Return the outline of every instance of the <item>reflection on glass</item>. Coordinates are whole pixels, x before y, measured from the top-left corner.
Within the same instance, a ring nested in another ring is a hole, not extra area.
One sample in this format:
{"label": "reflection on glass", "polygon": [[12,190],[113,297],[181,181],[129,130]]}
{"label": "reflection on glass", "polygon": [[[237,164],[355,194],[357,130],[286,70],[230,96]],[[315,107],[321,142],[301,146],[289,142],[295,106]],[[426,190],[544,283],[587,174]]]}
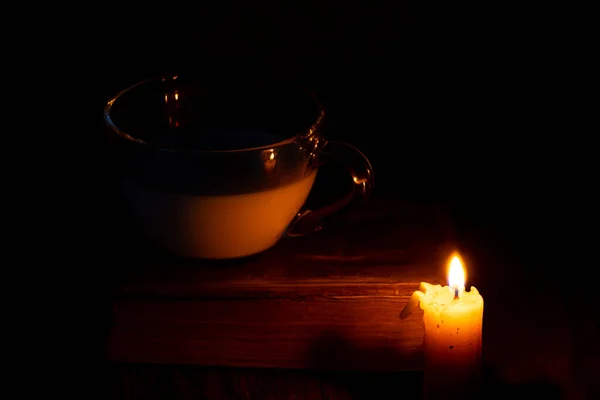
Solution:
{"label": "reflection on glass", "polygon": [[273,172],[275,169],[276,164],[277,160],[275,158],[274,149],[270,149],[265,152],[266,160],[264,161],[265,169],[266,172],[269,173]]}

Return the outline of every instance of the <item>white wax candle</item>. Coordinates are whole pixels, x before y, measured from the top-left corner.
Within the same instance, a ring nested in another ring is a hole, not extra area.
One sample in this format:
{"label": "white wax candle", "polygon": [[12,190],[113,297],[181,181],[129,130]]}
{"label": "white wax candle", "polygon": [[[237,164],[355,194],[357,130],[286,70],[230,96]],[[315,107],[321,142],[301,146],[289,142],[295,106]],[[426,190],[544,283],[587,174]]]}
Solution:
{"label": "white wax candle", "polygon": [[409,302],[401,314],[404,319],[418,304],[424,312],[423,320],[425,328],[424,343],[424,393],[426,398],[467,398],[478,389],[481,369],[482,321],[484,300],[474,286],[468,292],[464,290],[464,271],[458,257],[454,257],[451,261],[449,275],[449,286],[433,285],[422,282],[418,291],[414,292]]}

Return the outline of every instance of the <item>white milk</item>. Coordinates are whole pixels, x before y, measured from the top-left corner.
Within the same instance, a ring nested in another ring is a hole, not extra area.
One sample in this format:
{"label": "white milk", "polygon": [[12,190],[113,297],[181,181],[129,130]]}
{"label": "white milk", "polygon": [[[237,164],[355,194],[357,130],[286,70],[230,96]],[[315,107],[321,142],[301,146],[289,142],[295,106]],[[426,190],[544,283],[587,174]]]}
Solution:
{"label": "white milk", "polygon": [[125,181],[123,186],[125,196],[134,214],[142,223],[150,235],[165,248],[177,254],[190,257],[215,259],[240,257],[258,253],[271,247],[280,239],[289,224],[305,202],[316,178],[316,171],[294,183],[273,189],[254,193],[224,196],[201,196],[167,193],[142,187],[130,181]]}

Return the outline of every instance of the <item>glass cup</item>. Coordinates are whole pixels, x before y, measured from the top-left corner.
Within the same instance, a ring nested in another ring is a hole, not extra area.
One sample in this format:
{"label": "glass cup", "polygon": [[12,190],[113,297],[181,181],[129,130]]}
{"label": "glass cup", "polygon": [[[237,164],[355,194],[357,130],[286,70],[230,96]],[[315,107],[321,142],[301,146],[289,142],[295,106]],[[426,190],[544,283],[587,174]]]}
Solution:
{"label": "glass cup", "polygon": [[[356,148],[346,143],[326,141],[321,133],[326,112],[316,97],[305,91],[274,85],[231,81],[208,84],[192,77],[170,76],[146,80],[120,92],[106,104],[104,115],[107,126],[111,159],[125,202],[150,238],[166,250],[184,257],[207,259],[224,259],[237,258],[259,253],[273,246],[284,236],[299,236],[320,230],[324,220],[352,203],[366,201],[373,187],[373,170],[367,158]],[[352,188],[349,193],[316,210],[304,207],[320,167],[330,162],[342,164],[352,177]]]}

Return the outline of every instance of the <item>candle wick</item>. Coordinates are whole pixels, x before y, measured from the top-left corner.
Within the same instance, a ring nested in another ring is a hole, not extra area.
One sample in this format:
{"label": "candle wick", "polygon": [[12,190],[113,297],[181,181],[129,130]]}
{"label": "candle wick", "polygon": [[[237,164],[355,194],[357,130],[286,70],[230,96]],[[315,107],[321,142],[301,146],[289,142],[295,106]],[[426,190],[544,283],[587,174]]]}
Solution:
{"label": "candle wick", "polygon": [[459,289],[456,287],[454,291],[454,300],[460,299],[459,298]]}

